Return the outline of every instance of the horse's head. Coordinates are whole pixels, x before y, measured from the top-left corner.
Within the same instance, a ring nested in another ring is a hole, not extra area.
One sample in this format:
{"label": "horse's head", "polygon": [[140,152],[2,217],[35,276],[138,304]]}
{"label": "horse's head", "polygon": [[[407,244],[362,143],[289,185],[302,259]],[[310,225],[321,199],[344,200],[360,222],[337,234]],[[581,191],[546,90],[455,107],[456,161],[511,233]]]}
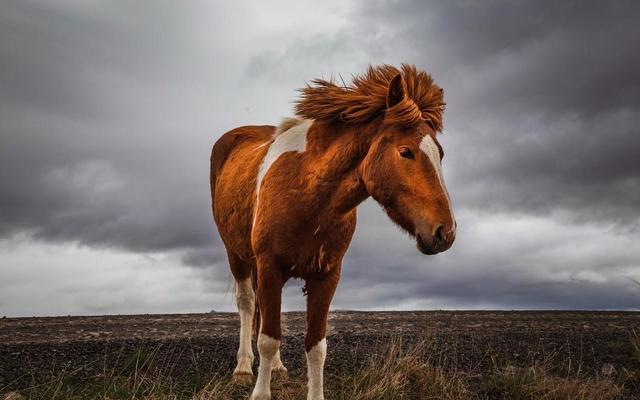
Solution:
{"label": "horse's head", "polygon": [[374,136],[367,154],[361,165],[360,173],[369,194],[382,205],[389,217],[401,227],[416,238],[418,249],[425,254],[435,254],[449,249],[455,238],[456,224],[441,169],[442,149],[436,138],[436,131],[425,121],[408,127],[397,123],[398,116],[412,111],[412,105],[407,106],[406,87],[402,77],[398,75],[391,81],[387,97],[387,111],[379,130]]}

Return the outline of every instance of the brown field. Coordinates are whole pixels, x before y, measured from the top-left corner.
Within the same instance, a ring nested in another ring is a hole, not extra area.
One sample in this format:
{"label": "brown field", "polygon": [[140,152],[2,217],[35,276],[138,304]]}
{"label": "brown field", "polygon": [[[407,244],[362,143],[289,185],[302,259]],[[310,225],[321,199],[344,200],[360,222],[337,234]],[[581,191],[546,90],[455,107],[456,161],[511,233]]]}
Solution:
{"label": "brown field", "polygon": [[[327,399],[598,399],[640,399],[640,312],[478,312],[474,311],[388,312],[356,312],[340,311],[331,313],[326,367],[325,390]],[[250,392],[250,386],[230,382],[237,348],[238,320],[234,313],[33,318],[0,318],[0,398],[65,399],[99,398],[104,399],[244,399]],[[285,313],[282,358],[289,371],[288,376],[275,378],[273,386],[274,399],[305,399],[305,357],[303,349],[304,313]]]}

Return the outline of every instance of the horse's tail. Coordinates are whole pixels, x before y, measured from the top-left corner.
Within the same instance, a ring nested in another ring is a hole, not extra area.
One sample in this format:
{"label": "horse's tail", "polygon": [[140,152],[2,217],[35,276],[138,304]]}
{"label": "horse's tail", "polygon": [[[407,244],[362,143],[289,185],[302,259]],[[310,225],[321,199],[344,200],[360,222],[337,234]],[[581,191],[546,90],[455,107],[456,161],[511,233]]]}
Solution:
{"label": "horse's tail", "polygon": [[226,154],[224,154],[223,150],[219,144],[222,139],[218,141],[214,144],[212,150],[210,160],[210,182],[211,198],[212,212],[215,220],[215,192],[217,177],[220,170],[226,159]]}
{"label": "horse's tail", "polygon": [[218,172],[219,172],[221,168],[224,161],[220,161],[220,155],[218,150],[217,152],[217,147],[218,141],[213,146],[210,158],[210,183],[211,199],[212,213],[215,222],[215,191]]}
{"label": "horse's tail", "polygon": [[212,209],[215,219],[215,193],[216,183],[218,175],[229,155],[237,143],[237,135],[227,133],[222,136],[214,143],[211,154],[210,161],[210,182],[212,202]]}
{"label": "horse's tail", "polygon": [[255,302],[254,300],[255,306],[254,312],[253,329],[253,334],[255,339],[257,340],[260,332],[260,328],[261,318],[259,306],[258,302],[257,289],[257,268],[254,266],[252,270],[251,278],[252,280],[252,286],[254,291],[255,297]]}
{"label": "horse's tail", "polygon": [[[239,139],[238,135],[230,132],[224,135],[217,140],[213,146],[210,159],[210,183],[212,203],[212,211],[215,219],[215,201],[216,185],[217,179],[222,168],[230,153],[238,143]],[[254,326],[254,334],[257,340],[259,332],[261,319],[260,317],[258,301],[256,295],[253,326]],[[253,266],[251,274],[253,293],[257,293],[257,272],[255,266]]]}

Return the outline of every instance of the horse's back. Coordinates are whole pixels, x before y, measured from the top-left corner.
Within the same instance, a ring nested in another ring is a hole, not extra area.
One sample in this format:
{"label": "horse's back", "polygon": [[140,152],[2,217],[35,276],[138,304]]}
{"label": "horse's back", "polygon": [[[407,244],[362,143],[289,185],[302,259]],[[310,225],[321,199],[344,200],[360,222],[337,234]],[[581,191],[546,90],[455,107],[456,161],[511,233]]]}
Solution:
{"label": "horse's back", "polygon": [[275,129],[275,126],[244,126],[230,131],[221,136],[214,145],[211,153],[210,175],[213,215],[221,237],[227,248],[247,263],[253,263],[253,254],[250,238],[253,220],[253,211],[255,203],[256,178],[260,164],[268,148],[268,144]]}

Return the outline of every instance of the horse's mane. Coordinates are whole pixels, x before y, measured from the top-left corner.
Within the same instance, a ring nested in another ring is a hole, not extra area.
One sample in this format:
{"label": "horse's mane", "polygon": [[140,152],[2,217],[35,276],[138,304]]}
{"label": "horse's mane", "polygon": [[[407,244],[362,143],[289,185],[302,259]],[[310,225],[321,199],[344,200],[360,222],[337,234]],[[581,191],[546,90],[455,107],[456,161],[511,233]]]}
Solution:
{"label": "horse's mane", "polygon": [[[364,75],[354,77],[351,85],[338,86],[334,80],[316,79],[300,90],[301,96],[296,102],[295,111],[298,116],[303,118],[327,120],[337,120],[347,123],[358,123],[367,122],[381,115],[386,111],[386,117],[389,123],[405,126],[414,126],[422,121],[427,121],[435,131],[441,131],[443,127],[442,116],[445,106],[442,89],[434,83],[430,75],[423,71],[419,71],[412,65],[403,64],[400,69],[390,65],[370,66]],[[406,85],[406,97],[397,104],[387,110],[386,99],[391,80],[400,73]]]}
{"label": "horse's mane", "polygon": [[285,132],[293,127],[298,125],[302,123],[303,121],[302,119],[294,118],[283,118],[278,126],[277,126],[275,131],[274,136],[277,136],[284,132]]}

